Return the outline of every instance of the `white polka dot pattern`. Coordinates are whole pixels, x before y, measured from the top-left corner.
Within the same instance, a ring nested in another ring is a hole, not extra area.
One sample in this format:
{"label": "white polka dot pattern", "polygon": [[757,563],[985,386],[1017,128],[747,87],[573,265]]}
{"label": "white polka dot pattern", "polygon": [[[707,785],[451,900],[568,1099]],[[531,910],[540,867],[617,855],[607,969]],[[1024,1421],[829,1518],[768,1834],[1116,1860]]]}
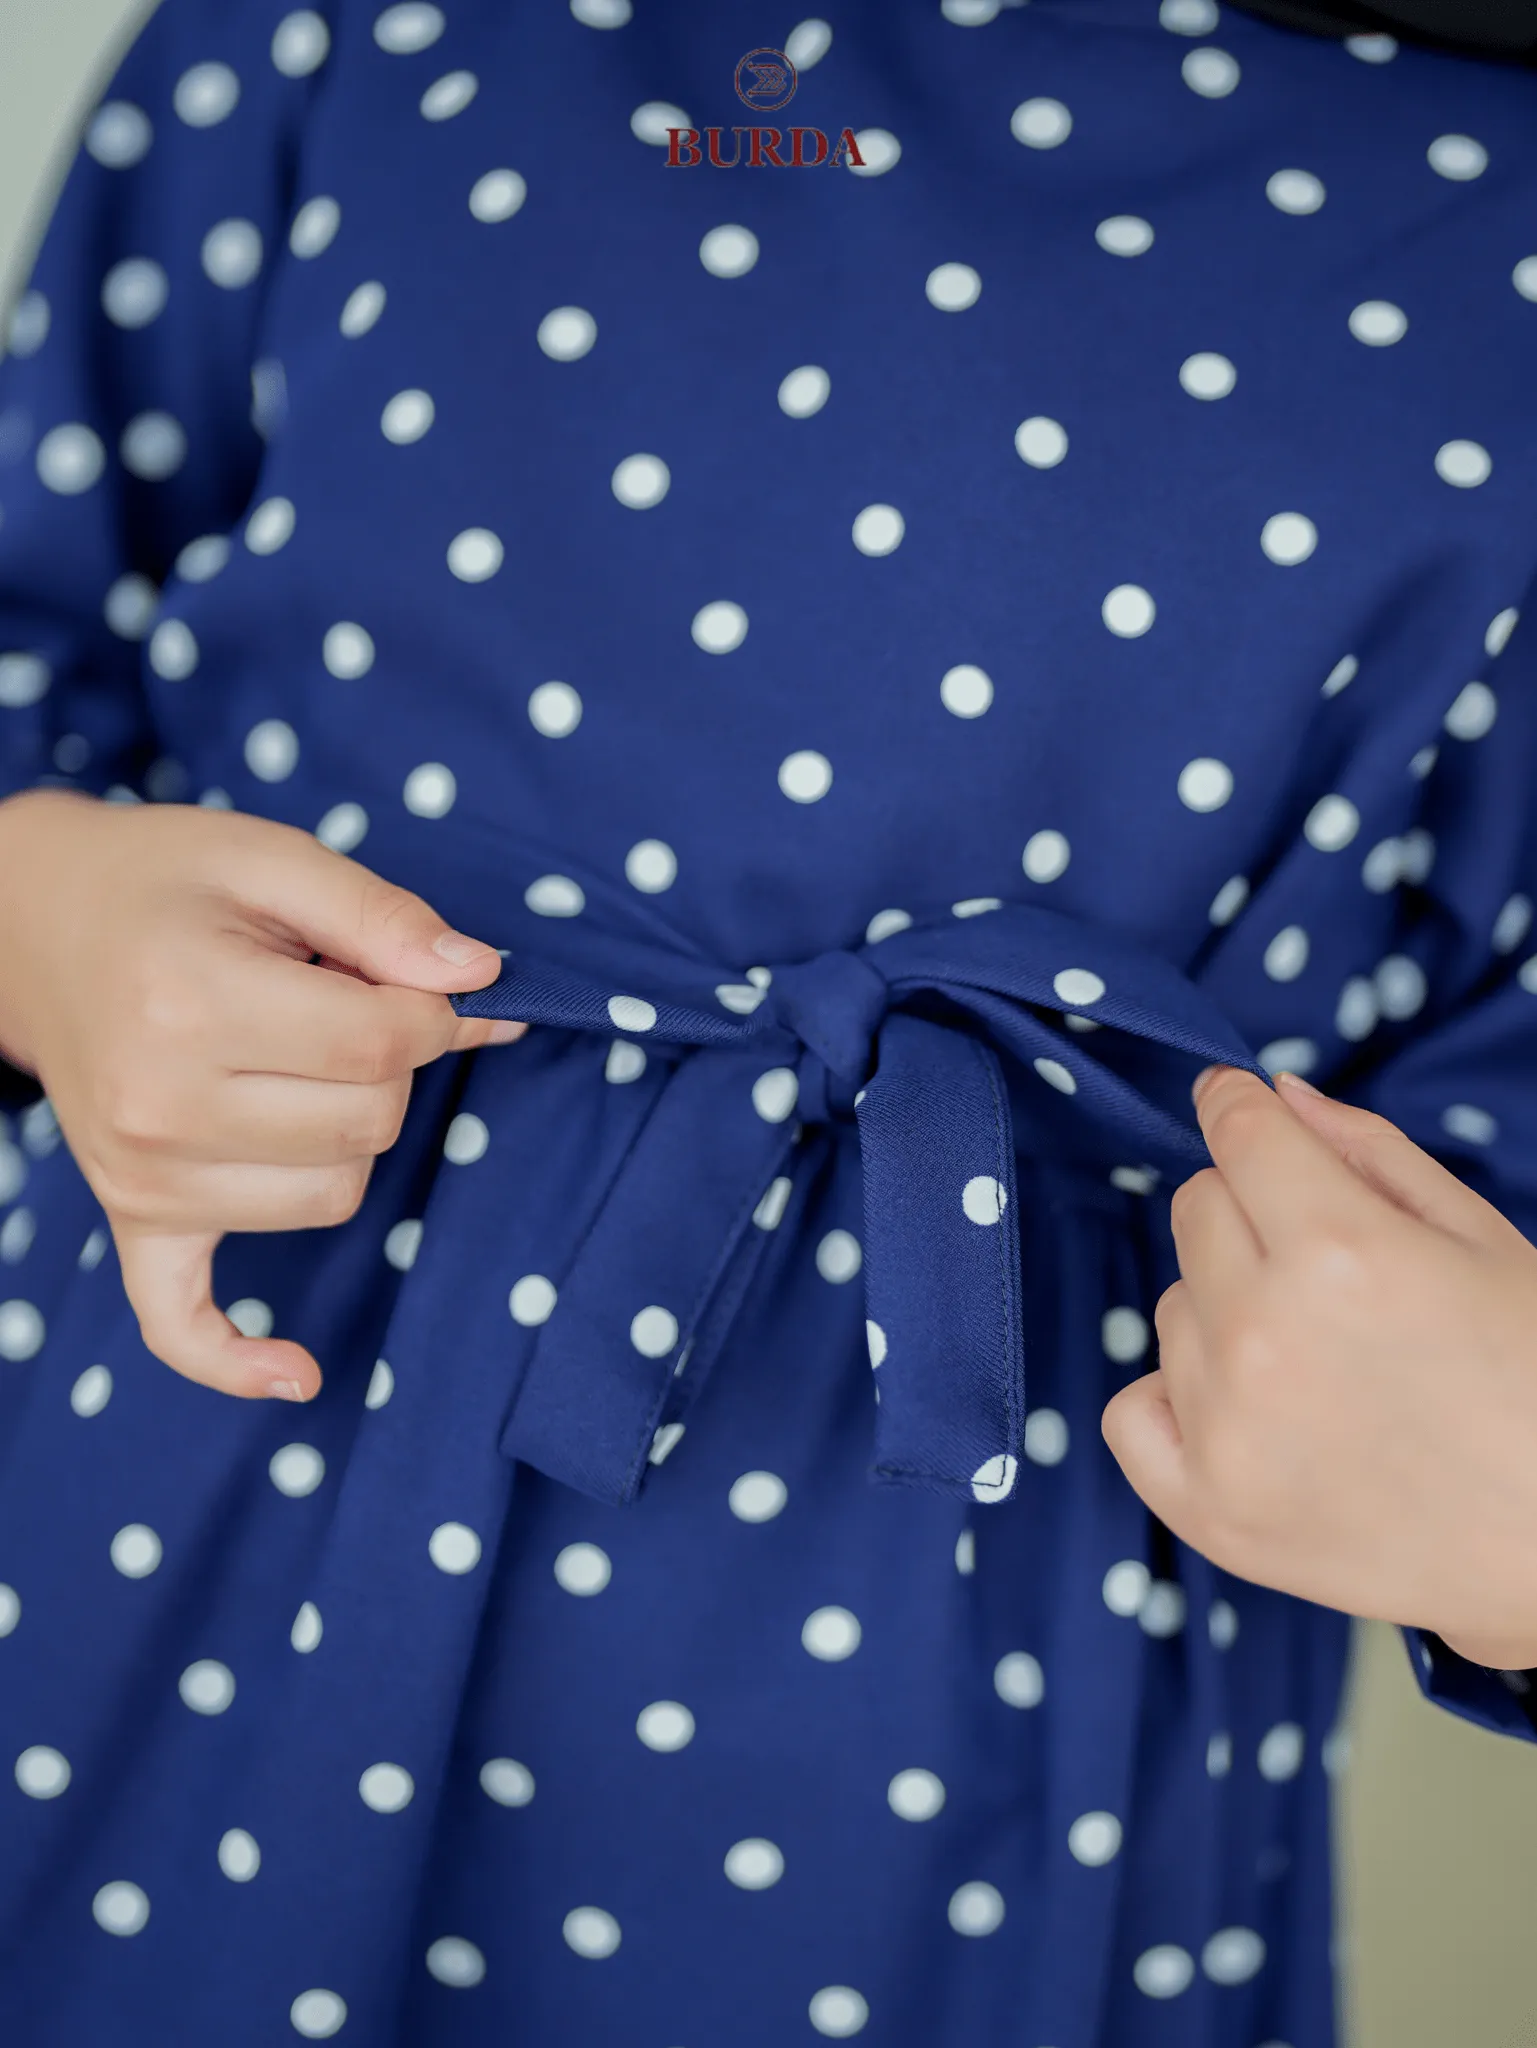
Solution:
{"label": "white polka dot pattern", "polygon": [[495,223],[510,219],[521,209],[527,198],[527,182],[518,171],[508,168],[501,168],[484,173],[471,188],[468,202],[471,213],[482,222]]}
{"label": "white polka dot pattern", "polygon": [[749,1838],[735,1843],[727,1852],[724,1863],[725,1874],[732,1883],[742,1889],[755,1891],[769,1888],[780,1880],[784,1871],[784,1857],[777,1845],[763,1838]]}
{"label": "white polka dot pattern", "polygon": [[150,258],[132,257],[115,264],[106,274],[101,288],[101,303],[110,320],[125,330],[139,329],[152,323],[165,308],[169,295],[169,280],[162,266]]}
{"label": "white polka dot pattern", "polygon": [[1068,1834],[1069,1851],[1078,1862],[1091,1867],[1101,1866],[1113,1860],[1120,1848],[1122,1839],[1122,1825],[1113,1814],[1102,1811],[1092,1811],[1079,1816],[1071,1825]]}
{"label": "white polka dot pattern", "polygon": [[323,1455],[311,1445],[297,1442],[285,1446],[273,1454],[269,1464],[269,1476],[279,1492],[291,1498],[301,1498],[313,1492],[321,1483],[326,1472]]}
{"label": "white polka dot pattern", "polygon": [[1236,89],[1242,75],[1238,62],[1227,52],[1214,47],[1203,47],[1189,52],[1182,61],[1181,74],[1185,84],[1199,96],[1211,99],[1224,98]]}
{"label": "white polka dot pattern", "polygon": [[817,1660],[827,1662],[840,1662],[851,1656],[858,1649],[862,1636],[861,1625],[855,1616],[844,1607],[828,1606],[815,1611],[806,1619],[801,1636],[803,1647]]}
{"label": "white polka dot pattern", "polygon": [[135,1579],[146,1577],[157,1569],[162,1559],[163,1547],[156,1532],[143,1524],[130,1524],[119,1530],[112,1540],[110,1554],[114,1568],[126,1578]]}
{"label": "white polka dot pattern", "polygon": [[827,372],[819,366],[809,365],[790,371],[780,382],[777,397],[780,408],[789,418],[802,419],[812,417],[821,411],[828,401],[831,391],[831,381]]}
{"label": "white polka dot pattern", "polygon": [[812,1997],[808,2010],[810,2021],[814,2031],[825,2038],[848,2039],[862,2032],[869,2019],[869,2006],[860,1992],[850,1987],[837,1985],[820,1988]]}
{"label": "white polka dot pattern", "polygon": [[1431,168],[1440,176],[1450,181],[1465,182],[1481,176],[1488,166],[1489,158],[1487,150],[1478,140],[1464,134],[1448,133],[1437,137],[1428,146],[1426,156]]}
{"label": "white polka dot pattern", "polygon": [[323,64],[330,50],[330,31],[324,17],[312,9],[301,9],[286,15],[279,23],[272,36],[269,53],[274,67],[286,78],[310,77]]}
{"label": "white polka dot pattern", "polygon": [[1022,102],[1015,108],[1010,121],[1011,132],[1017,141],[1033,149],[1053,149],[1066,141],[1072,130],[1072,115],[1061,101],[1048,97],[1035,97]]}
{"label": "white polka dot pattern", "polygon": [[1326,196],[1324,185],[1315,174],[1302,169],[1288,168],[1274,172],[1266,182],[1266,195],[1275,208],[1284,213],[1297,216],[1312,215],[1323,206]]}
{"label": "white polka dot pattern", "polygon": [[370,281],[358,286],[348,297],[339,316],[340,331],[347,339],[357,339],[369,332],[378,323],[387,302],[386,288],[377,281]]}
{"label": "white polka dot pattern", "polygon": [[104,1931],[120,1937],[130,1937],[142,1932],[150,1917],[150,1901],[142,1888],[129,1881],[119,1880],[105,1884],[97,1890],[92,1901],[92,1914],[98,1926]]}
{"label": "white polka dot pattern", "polygon": [[982,279],[973,268],[961,262],[948,262],[938,266],[929,274],[925,288],[930,304],[941,310],[954,312],[966,310],[976,303],[982,291]]}
{"label": "white polka dot pattern", "polygon": [[[733,119],[735,45],[701,53],[635,0],[550,0],[496,35],[491,5],[281,5],[156,20],[95,112],[53,236],[6,317],[0,424],[0,765],[7,790],[56,779],[165,830],[288,830],[296,858],[396,881],[495,949],[525,1041],[426,1064],[354,1217],[283,1243],[234,1231],[217,1255],[230,1355],[308,1344],[325,1382],[311,1409],[231,1403],[145,1361],[102,1214],[64,1200],[69,1134],[46,1101],[0,1120],[0,1367],[30,1450],[0,1441],[13,1490],[0,1637],[23,1717],[5,1765],[44,1858],[113,1809],[113,1848],[74,1898],[76,2032],[112,2035],[111,1972],[218,1933],[236,1998],[251,1956],[284,2038],[364,2038],[383,2009],[550,2013],[557,2033],[609,2003],[657,2045],[772,1980],[788,2035],[903,2043],[933,2027],[919,1954],[937,1943],[966,2012],[997,2015],[1030,1927],[1067,1926],[1033,1961],[1029,2010],[1102,2012],[1115,2038],[1313,2007],[1321,1963],[1285,1940],[1294,1815],[1345,1755],[1322,1710],[1276,1685],[1279,1607],[1149,1531],[1106,1461],[1098,1412],[1156,1360],[1150,1276],[1127,1249],[1189,1166],[1167,1135],[1228,1016],[1263,1074],[1370,1071],[1416,1140],[1502,1192],[1530,1144],[1536,875],[1500,819],[1525,770],[1532,476],[1508,378],[1537,307],[1537,240],[1494,231],[1537,163],[1505,69],[1478,65],[1430,107],[1431,59],[1377,35],[1320,45],[1206,0],[1145,0],[1132,97],[1115,92],[1112,30],[1003,0],[918,0],[899,37],[795,10],[757,30],[802,76],[778,123],[856,127],[849,178],[681,166],[672,130]],[[1155,1755],[1249,1848],[1219,1911],[1203,1824],[1171,1830],[1138,1761]],[[1045,1755],[1061,1765],[1033,1897],[994,1827]],[[342,1946],[289,1966],[275,1929],[297,1843]],[[1431,1690],[1525,1714],[1520,1685],[1410,1639]],[[482,1893],[487,1857],[528,1872],[543,1932],[521,1950]],[[839,1942],[846,1872],[878,1872],[887,1955]],[[1484,1059],[1421,1060],[1447,1008],[1471,1007]],[[160,1744],[149,1776],[118,1727],[129,1669]],[[417,1900],[416,1933],[387,1955],[373,1894]],[[1189,1685],[1095,1689],[1118,1660],[1185,1672]],[[1083,1963],[1122,1906],[1136,1938],[1091,1985]],[[96,1648],[100,1685],[49,1695],[75,1644]],[[1328,1648],[1291,1614],[1288,1652],[1329,1677]],[[260,1795],[208,1801],[223,1756]],[[1458,987],[1447,986],[1437,921],[1459,934]]]}
{"label": "white polka dot pattern", "polygon": [[565,1547],[555,1559],[554,1569],[557,1582],[566,1592],[581,1596],[591,1596],[600,1592],[608,1585],[612,1570],[610,1559],[600,1547],[586,1542],[579,1542]]}
{"label": "white polka dot pattern", "polygon": [[877,127],[869,127],[856,131],[855,139],[861,161],[855,162],[851,153],[848,166],[853,175],[861,177],[879,177],[893,169],[900,160],[902,152],[900,140],[891,131]]}
{"label": "white polka dot pattern", "polygon": [[243,1829],[231,1828],[221,1836],[217,1850],[217,1859],[220,1870],[231,1882],[247,1883],[257,1875],[261,1860],[259,1845],[251,1834]]}
{"label": "white polka dot pattern", "polygon": [[1154,230],[1146,219],[1133,215],[1118,215],[1104,218],[1095,229],[1095,238],[1100,248],[1108,253],[1124,257],[1132,257],[1144,254],[1154,243]]}
{"label": "white polka dot pattern", "polygon": [[482,1951],[472,1943],[460,1937],[444,1936],[433,1941],[426,1950],[425,1960],[428,1971],[438,1982],[455,1989],[470,1988],[480,1983],[486,1975],[486,1962]]}
{"label": "white polka dot pattern", "polygon": [[207,232],[201,246],[202,267],[208,279],[223,290],[238,291],[251,284],[261,269],[264,252],[261,230],[247,218],[228,218],[218,223]]}
{"label": "white polka dot pattern", "polygon": [[952,1895],[947,1909],[951,1926],[957,1933],[970,1937],[982,1937],[992,1934],[1001,1926],[1005,1916],[1004,1900],[997,1888],[983,1881],[973,1881],[962,1885]]}
{"label": "white polka dot pattern", "polygon": [[531,1772],[519,1762],[506,1758],[494,1758],[483,1765],[479,1774],[479,1781],[484,1792],[497,1804],[508,1807],[522,1807],[534,1798],[535,1786]]}
{"label": "white polka dot pattern", "polygon": [[539,347],[550,360],[561,362],[580,360],[590,352],[597,340],[597,324],[592,314],[582,307],[562,306],[552,310],[540,321],[536,336]]}
{"label": "white polka dot pattern", "polygon": [[1148,1997],[1158,1999],[1177,1997],[1188,1988],[1194,1976],[1194,1962],[1188,1951],[1174,1944],[1158,1944],[1142,1952],[1133,1964],[1133,1980],[1138,1990]]}
{"label": "white polka dot pattern", "polygon": [[68,1788],[73,1773],[66,1758],[57,1750],[45,1745],[35,1745],[22,1751],[16,1761],[14,1769],[15,1780],[20,1790],[34,1800],[50,1800],[59,1796]]}
{"label": "white polka dot pattern", "polygon": [[316,1988],[305,1991],[293,2000],[290,2009],[290,2022],[295,2032],[305,2039],[329,2039],[341,2031],[347,2016],[347,2007],[340,1995],[327,1989]]}
{"label": "white polka dot pattern", "polygon": [[411,1773],[395,1763],[380,1762],[369,1767],[362,1773],[358,1786],[359,1795],[366,1806],[379,1814],[392,1814],[403,1810],[414,1796],[415,1786]]}
{"label": "white polka dot pattern", "polygon": [[228,1667],[215,1659],[201,1659],[187,1666],[181,1675],[178,1688],[184,1704],[200,1715],[209,1716],[221,1714],[229,1708],[235,1696],[236,1682]]}
{"label": "white polka dot pattern", "polygon": [[232,68],[221,62],[205,62],[194,65],[177,80],[172,95],[172,103],[178,117],[190,127],[203,128],[214,126],[227,118],[238,104],[241,94],[240,80]]}
{"label": "white polka dot pattern", "polygon": [[389,5],[376,17],[373,28],[374,40],[382,50],[394,55],[414,55],[429,47],[443,35],[446,25],[445,15],[439,7],[420,0],[400,0],[400,4]]}
{"label": "white polka dot pattern", "polygon": [[482,1551],[480,1538],[473,1529],[459,1522],[445,1522],[434,1529],[428,1540],[428,1553],[434,1565],[443,1573],[454,1576],[461,1576],[473,1570],[480,1560]]}
{"label": "white polka dot pattern", "polygon": [[143,109],[130,101],[114,100],[104,104],[93,117],[86,132],[85,145],[91,156],[107,169],[125,169],[137,164],[147,155],[153,140],[153,126]]}
{"label": "white polka dot pattern", "polygon": [[729,224],[714,228],[705,235],[699,247],[699,258],[705,269],[716,277],[731,279],[744,275],[754,267],[759,258],[759,243],[753,231],[739,225]]}
{"label": "white polka dot pattern", "polygon": [[604,1909],[590,1906],[574,1908],[564,1917],[563,1932],[566,1942],[577,1955],[597,1959],[612,1955],[620,1945],[621,1933],[618,1921]]}

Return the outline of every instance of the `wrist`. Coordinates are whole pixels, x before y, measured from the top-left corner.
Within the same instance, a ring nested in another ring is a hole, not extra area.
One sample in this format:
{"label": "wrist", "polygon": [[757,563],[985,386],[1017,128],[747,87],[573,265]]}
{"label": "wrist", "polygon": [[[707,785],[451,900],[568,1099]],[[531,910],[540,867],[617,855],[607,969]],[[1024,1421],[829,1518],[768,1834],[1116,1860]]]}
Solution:
{"label": "wrist", "polygon": [[0,831],[8,830],[6,821],[66,805],[97,807],[102,800],[86,792],[56,785],[42,785],[20,790],[0,800]]}
{"label": "wrist", "polygon": [[38,1077],[18,1003],[26,973],[22,920],[40,876],[48,870],[48,853],[40,850],[40,833],[51,829],[64,807],[99,809],[99,799],[72,790],[43,787],[25,790],[0,801],[0,1057],[12,1066]]}
{"label": "wrist", "polygon": [[93,813],[103,808],[102,800],[79,791],[47,786],[23,790],[0,800],[0,926],[8,925],[29,886],[37,880],[34,868],[39,833],[51,830],[55,819],[69,811]]}

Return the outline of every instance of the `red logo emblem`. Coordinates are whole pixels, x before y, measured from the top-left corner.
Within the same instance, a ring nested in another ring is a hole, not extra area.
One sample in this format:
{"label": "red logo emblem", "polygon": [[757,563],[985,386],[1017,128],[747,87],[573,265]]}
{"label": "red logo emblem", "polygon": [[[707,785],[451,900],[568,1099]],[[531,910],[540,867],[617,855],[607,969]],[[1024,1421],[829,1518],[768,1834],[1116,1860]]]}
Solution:
{"label": "red logo emblem", "polygon": [[798,84],[798,75],[794,65],[783,51],[765,47],[748,52],[737,65],[734,80],[736,92],[743,103],[756,112],[769,113],[779,110],[794,97]]}
{"label": "red logo emblem", "polygon": [[[668,127],[667,168],[695,168],[706,164],[713,169],[762,168],[866,167],[854,130],[844,126],[833,139],[822,128],[794,126],[783,132],[774,126],[749,126],[707,126],[702,129]],[[734,76],[735,91],[743,103],[755,113],[773,113],[788,104],[798,89],[798,71],[784,51],[764,46],[748,52],[737,64]],[[724,137],[729,133],[733,138],[728,155]]]}

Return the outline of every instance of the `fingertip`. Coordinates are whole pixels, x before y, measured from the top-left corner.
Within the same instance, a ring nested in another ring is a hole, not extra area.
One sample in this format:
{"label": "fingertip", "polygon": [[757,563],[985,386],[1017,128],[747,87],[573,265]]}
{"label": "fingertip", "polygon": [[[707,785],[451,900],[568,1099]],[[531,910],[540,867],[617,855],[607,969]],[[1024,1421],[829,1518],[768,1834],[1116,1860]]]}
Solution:
{"label": "fingertip", "polygon": [[478,956],[473,964],[454,968],[429,952],[418,956],[409,969],[398,977],[398,984],[446,1000],[455,996],[481,993],[497,980],[503,963],[495,951]]}
{"label": "fingertip", "polygon": [[1256,1071],[1228,1064],[1214,1064],[1201,1070],[1192,1082],[1191,1095],[1200,1121],[1213,1110],[1219,1098],[1218,1089],[1229,1089],[1236,1084],[1258,1083],[1270,1092],[1275,1093],[1274,1078],[1264,1070]]}
{"label": "fingertip", "polygon": [[1275,1076],[1277,1093],[1300,1122],[1316,1135],[1324,1136],[1334,1143],[1334,1135],[1356,1122],[1359,1113],[1353,1106],[1326,1094],[1299,1075],[1282,1071]]}
{"label": "fingertip", "polygon": [[230,1370],[225,1381],[226,1389],[244,1399],[279,1399],[306,1405],[319,1393],[323,1379],[316,1361],[302,1346],[289,1340],[248,1338],[231,1323],[231,1341],[225,1356]]}
{"label": "fingertip", "polygon": [[455,971],[453,980],[465,979],[470,986],[479,989],[499,976],[503,958],[496,948],[450,929],[444,929],[432,943],[431,952]]}
{"label": "fingertip", "polygon": [[1283,1069],[1276,1074],[1274,1078],[1278,1086],[1287,1093],[1302,1097],[1322,1098],[1322,1092],[1298,1073]]}
{"label": "fingertip", "polygon": [[1212,1064],[1202,1069],[1191,1084],[1191,1099],[1198,1112],[1208,1099],[1219,1078],[1240,1071],[1228,1064]]}
{"label": "fingertip", "polygon": [[477,1016],[463,1017],[455,1015],[445,1050],[454,1053],[477,1051],[483,1047],[513,1043],[527,1034],[528,1026],[525,1022],[505,1019],[489,1019]]}
{"label": "fingertip", "polygon": [[[253,1390],[258,1396],[306,1404],[314,1399],[321,1389],[322,1377],[317,1364],[310,1355],[297,1345],[283,1344],[278,1358],[268,1358],[258,1369],[261,1378]],[[265,1346],[263,1350],[278,1348]]]}

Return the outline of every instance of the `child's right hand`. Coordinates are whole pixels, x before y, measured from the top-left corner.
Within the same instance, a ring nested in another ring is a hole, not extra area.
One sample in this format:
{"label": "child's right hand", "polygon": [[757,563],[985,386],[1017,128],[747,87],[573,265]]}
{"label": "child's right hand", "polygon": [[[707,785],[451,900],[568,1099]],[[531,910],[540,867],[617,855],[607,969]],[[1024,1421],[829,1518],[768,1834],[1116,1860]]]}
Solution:
{"label": "child's right hand", "polygon": [[212,1301],[212,1254],[221,1234],[337,1225],[357,1212],[377,1154],[392,1147],[401,1129],[414,1069],[445,1054],[517,1038],[526,1026],[457,1017],[446,996],[486,986],[501,969],[496,950],[451,931],[428,904],[294,827],[238,813],[191,806],[110,804],[59,789],[37,789],[0,803],[0,1050],[40,1078],[78,1165],[104,1208],[145,1345],[179,1373],[231,1394],[309,1399],[321,1384],[316,1360],[295,1341],[244,1337]]}

